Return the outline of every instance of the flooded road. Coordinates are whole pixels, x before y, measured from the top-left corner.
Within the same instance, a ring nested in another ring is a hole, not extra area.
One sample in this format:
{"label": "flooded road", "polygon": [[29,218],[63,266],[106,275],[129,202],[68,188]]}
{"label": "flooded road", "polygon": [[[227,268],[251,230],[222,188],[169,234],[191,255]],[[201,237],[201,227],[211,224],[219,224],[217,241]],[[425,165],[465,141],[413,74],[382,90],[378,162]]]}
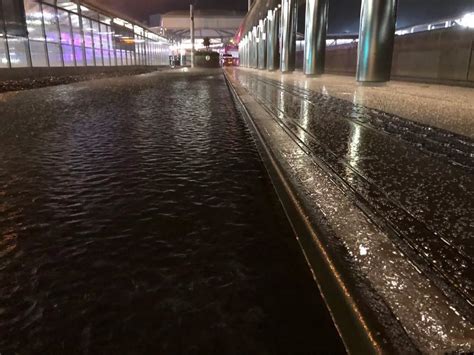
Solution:
{"label": "flooded road", "polygon": [[165,73],[104,80],[0,95],[0,353],[100,354],[290,354],[343,353],[344,349],[305,263],[246,126],[236,111],[221,72]]}
{"label": "flooded road", "polygon": [[474,195],[474,143],[471,139],[450,132],[428,126],[356,104],[357,97],[351,102],[309,90],[301,85],[291,85],[246,71],[236,70],[233,74],[242,86],[246,88],[300,147],[319,165],[324,166],[341,189],[365,211],[369,218],[389,234],[394,243],[415,262],[418,267],[468,314],[472,314],[474,299],[473,237]]}

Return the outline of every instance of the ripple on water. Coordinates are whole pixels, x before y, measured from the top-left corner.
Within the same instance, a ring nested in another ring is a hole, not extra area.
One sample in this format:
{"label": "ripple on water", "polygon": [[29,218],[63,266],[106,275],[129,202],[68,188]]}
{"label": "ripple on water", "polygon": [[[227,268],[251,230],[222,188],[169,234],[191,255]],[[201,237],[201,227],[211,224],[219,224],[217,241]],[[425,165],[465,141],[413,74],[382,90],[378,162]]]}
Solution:
{"label": "ripple on water", "polygon": [[0,335],[0,352],[51,353],[207,353],[312,353],[314,348],[344,351],[305,266],[291,246],[292,234],[244,123],[237,114],[221,75],[183,76],[169,74],[107,80],[19,93],[0,102]]}

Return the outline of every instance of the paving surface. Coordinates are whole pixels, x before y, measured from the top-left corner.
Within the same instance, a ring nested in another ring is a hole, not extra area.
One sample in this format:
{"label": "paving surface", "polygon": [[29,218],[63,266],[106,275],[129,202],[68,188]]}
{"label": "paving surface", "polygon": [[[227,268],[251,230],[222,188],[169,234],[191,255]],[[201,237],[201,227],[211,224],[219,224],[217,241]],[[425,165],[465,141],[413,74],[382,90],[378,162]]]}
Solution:
{"label": "paving surface", "polygon": [[[425,125],[306,88],[294,83],[291,75],[281,80],[272,80],[279,74],[268,74],[250,70],[235,69],[228,72],[232,79],[256,100],[275,123],[272,127],[261,120],[261,128],[284,160],[303,185],[309,186],[309,198],[319,204],[327,220],[333,220],[335,229],[346,235],[345,243],[356,262],[377,288],[418,345],[425,350],[434,351],[440,347],[470,349],[472,345],[472,310],[474,291],[473,245],[474,189],[474,142],[470,138]],[[347,197],[371,220],[364,228],[359,218],[352,221],[353,208],[344,202]],[[324,182],[326,174],[345,196],[331,200],[331,196],[336,196]],[[400,266],[393,267],[390,263],[401,265],[407,260],[414,265],[414,272]],[[431,280],[425,285],[417,284],[418,272]],[[391,243],[382,243],[377,235],[387,235]],[[437,300],[443,298],[443,305],[429,302],[430,296]],[[284,141],[294,141],[299,149],[292,148]],[[443,296],[433,289],[430,283],[442,290]],[[277,128],[287,137],[280,138]],[[405,302],[414,302],[415,309]],[[371,226],[375,222],[378,231]],[[405,260],[400,260],[399,251]]]}
{"label": "paving surface", "polygon": [[109,79],[0,95],[0,353],[87,354],[149,353],[170,354],[294,354],[343,353],[344,349],[311,276],[295,244],[293,235],[245,124],[236,111],[221,73],[212,70],[193,73],[166,73]]}
{"label": "paving surface", "polygon": [[382,86],[368,87],[358,85],[353,76],[331,75],[327,74],[321,77],[308,78],[298,71],[290,74],[282,74],[278,72],[256,71],[249,69],[239,69],[248,71],[258,75],[322,94],[342,99],[349,102],[389,113],[418,122],[474,138],[474,88],[439,85],[432,84],[392,81]]}

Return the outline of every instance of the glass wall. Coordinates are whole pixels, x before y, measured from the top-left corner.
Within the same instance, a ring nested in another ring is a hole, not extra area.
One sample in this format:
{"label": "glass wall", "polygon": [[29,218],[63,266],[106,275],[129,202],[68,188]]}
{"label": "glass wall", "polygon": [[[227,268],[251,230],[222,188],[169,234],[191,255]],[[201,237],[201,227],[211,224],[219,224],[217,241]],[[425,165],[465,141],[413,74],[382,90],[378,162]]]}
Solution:
{"label": "glass wall", "polygon": [[28,47],[28,42],[25,13],[22,0],[0,0],[1,4],[2,26],[1,47],[0,52],[2,56],[2,63],[8,67],[26,67],[30,65],[30,55]]}
{"label": "glass wall", "polygon": [[21,67],[51,67],[149,65],[168,65],[169,44],[166,39],[157,35],[140,26],[119,18],[112,17],[88,7],[75,0],[0,0],[0,68]]}
{"label": "glass wall", "polygon": [[83,37],[81,23],[79,15],[72,13],[71,12],[70,16],[72,31],[75,58],[77,66],[85,66],[85,56],[84,39]]}
{"label": "glass wall", "polygon": [[53,67],[63,66],[63,62],[61,44],[61,38],[59,30],[59,23],[57,11],[55,7],[43,3],[42,6],[43,15],[45,32],[46,42],[46,46],[48,54],[49,61],[49,65]]}

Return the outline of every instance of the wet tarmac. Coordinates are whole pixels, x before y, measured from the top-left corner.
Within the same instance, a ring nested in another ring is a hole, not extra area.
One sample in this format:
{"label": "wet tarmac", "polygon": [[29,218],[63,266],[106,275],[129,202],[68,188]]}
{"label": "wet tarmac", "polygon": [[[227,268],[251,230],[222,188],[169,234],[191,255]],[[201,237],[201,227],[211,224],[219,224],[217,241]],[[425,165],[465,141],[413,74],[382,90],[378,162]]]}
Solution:
{"label": "wet tarmac", "polygon": [[472,316],[472,306],[474,302],[474,271],[472,259],[474,248],[472,241],[474,209],[474,142],[469,138],[362,106],[343,100],[260,76],[250,71],[237,70],[232,74],[257,100],[310,156],[328,169],[339,186],[362,208],[372,221],[388,232],[394,242],[418,267],[425,274],[447,294],[464,314]]}
{"label": "wet tarmac", "polygon": [[246,126],[236,110],[221,73],[206,71],[194,73],[164,73],[103,80],[0,95],[0,353],[43,354],[145,354],[296,354],[343,353],[344,349],[302,256]]}

